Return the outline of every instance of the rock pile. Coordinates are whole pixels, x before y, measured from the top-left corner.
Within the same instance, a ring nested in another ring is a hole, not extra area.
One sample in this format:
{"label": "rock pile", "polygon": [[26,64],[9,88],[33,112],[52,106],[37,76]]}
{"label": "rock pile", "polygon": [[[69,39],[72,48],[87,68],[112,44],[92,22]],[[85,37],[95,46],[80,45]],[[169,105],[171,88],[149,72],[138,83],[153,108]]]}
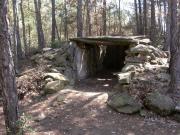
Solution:
{"label": "rock pile", "polygon": [[[110,96],[108,101],[108,105],[117,111],[129,114],[140,111],[143,108],[149,109],[154,112],[162,116],[166,116],[169,115],[178,110],[178,105],[175,105],[175,102],[168,96],[164,94],[168,91],[168,86],[170,79],[170,77],[167,71],[168,67],[168,55],[164,52],[150,45],[147,45],[139,44],[135,46],[131,46],[129,50],[126,51],[127,55],[125,59],[125,65],[122,70],[121,72],[116,74],[118,78],[118,83],[115,88],[120,92],[114,94],[114,96]],[[126,101],[131,101],[139,104],[144,106],[142,107],[142,106],[135,111],[130,112],[129,110],[133,110],[134,106],[130,105]],[[124,111],[124,107],[126,103],[128,104],[128,110]],[[122,93],[126,93],[127,97],[126,95],[124,99],[124,94],[122,97]],[[124,103],[123,105],[121,104]]]}
{"label": "rock pile", "polygon": [[42,52],[43,53],[39,53],[31,57],[31,60],[37,64],[37,65],[45,67],[44,79],[45,83],[44,89],[46,94],[50,94],[62,89],[67,85],[73,85],[75,81],[75,72],[74,59],[73,61],[75,49],[74,45],[70,43],[67,43],[63,45],[62,44],[61,48],[56,49],[48,48],[44,48]]}
{"label": "rock pile", "polygon": [[132,80],[135,75],[143,72],[149,68],[150,68],[154,65],[163,65],[168,66],[167,63],[167,57],[166,53],[150,45],[147,45],[139,44],[135,46],[130,46],[130,49],[126,51],[126,55],[127,54],[125,58],[125,66],[123,67],[121,72],[117,74],[119,82],[119,84],[124,85],[130,84]]}
{"label": "rock pile", "polygon": [[[51,76],[53,73],[53,75],[57,74],[56,75],[61,77],[63,75],[68,81],[69,79],[70,84],[74,84],[75,78],[75,71],[73,63],[74,62],[73,57],[74,59],[74,53],[75,49],[73,44],[65,43],[67,44],[62,45],[61,48],[56,49],[48,48],[44,48],[41,54],[39,54],[39,53],[31,57],[31,60],[35,62],[37,64],[41,66],[47,66],[46,71],[49,75],[51,72]],[[59,75],[60,74],[62,75]]]}

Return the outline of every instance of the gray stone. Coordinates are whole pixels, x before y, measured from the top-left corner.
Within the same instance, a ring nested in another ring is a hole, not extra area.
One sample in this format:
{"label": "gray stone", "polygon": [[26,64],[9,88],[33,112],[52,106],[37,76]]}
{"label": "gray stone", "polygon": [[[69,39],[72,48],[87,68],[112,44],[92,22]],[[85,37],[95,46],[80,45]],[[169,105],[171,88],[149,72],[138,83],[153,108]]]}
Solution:
{"label": "gray stone", "polygon": [[169,97],[165,95],[161,94],[158,92],[153,92],[151,93],[145,98],[144,103],[147,108],[159,114],[159,115],[166,116],[171,114],[175,109],[175,105],[172,99]]}
{"label": "gray stone", "polygon": [[113,95],[108,99],[108,100],[107,104],[112,108],[121,113],[130,114],[136,113],[136,112],[140,111],[140,110],[142,106],[139,102],[134,99],[129,95],[126,93],[117,93]]}
{"label": "gray stone", "polygon": [[53,63],[57,66],[66,66],[66,62],[67,62],[65,57],[57,56],[55,58],[55,63]]}
{"label": "gray stone", "polygon": [[60,73],[45,73],[44,75],[44,79],[51,78],[55,81],[55,80],[59,80],[68,82],[68,80],[65,76]]}
{"label": "gray stone", "polygon": [[52,82],[54,80],[51,78],[46,78],[45,81],[45,83]]}
{"label": "gray stone", "polygon": [[137,64],[146,63],[144,62],[148,61],[145,57],[141,58],[143,57],[139,58],[134,56],[135,57],[126,57],[125,59],[125,63],[139,63]]}
{"label": "gray stone", "polygon": [[177,103],[175,109],[176,112],[180,113],[180,101],[178,102]]}
{"label": "gray stone", "polygon": [[127,63],[122,69],[121,72],[136,71],[134,70],[136,70],[136,66],[132,65]]}
{"label": "gray stone", "polygon": [[158,64],[158,61],[156,60],[152,60],[151,59],[150,64],[154,65]]}
{"label": "gray stone", "polygon": [[157,75],[157,79],[162,82],[168,82],[170,79],[170,75],[166,73],[160,73]]}
{"label": "gray stone", "polygon": [[166,65],[167,63],[167,58],[159,58],[158,60],[158,64],[161,65]]}
{"label": "gray stone", "polygon": [[55,68],[51,68],[47,70],[54,73],[59,73],[60,71]]}
{"label": "gray stone", "polygon": [[117,90],[120,92],[127,92],[129,90],[130,86],[131,85],[123,85],[118,83],[113,87],[116,91]]}
{"label": "gray stone", "polygon": [[45,94],[52,94],[58,92],[60,90],[64,89],[67,84],[68,86],[68,82],[67,81],[57,80],[55,81],[48,82],[45,86],[44,89]]}
{"label": "gray stone", "polygon": [[64,73],[64,74],[68,79],[70,81],[70,85],[74,85],[75,81],[75,77],[72,69],[71,68],[67,68]]}
{"label": "gray stone", "polygon": [[46,73],[44,76],[44,78],[46,83],[44,88],[45,94],[51,94],[63,89],[69,84],[69,80],[63,75],[59,73]]}
{"label": "gray stone", "polygon": [[118,83],[116,85],[115,84],[113,88],[116,90],[121,90],[122,89],[122,85]]}
{"label": "gray stone", "polygon": [[46,52],[52,50],[52,48],[43,48],[43,50],[41,51]]}
{"label": "gray stone", "polygon": [[131,82],[133,75],[134,77],[134,72],[127,72],[125,73],[119,73],[117,74],[118,78],[118,82],[121,84],[129,84]]}
{"label": "gray stone", "polygon": [[130,52],[144,54],[148,54],[152,52],[151,48],[150,50],[149,47],[146,45],[140,44],[132,48],[130,48]]}
{"label": "gray stone", "polygon": [[48,60],[52,60],[51,61],[55,59],[55,54],[54,54],[50,52],[47,52],[43,54],[43,57]]}
{"label": "gray stone", "polygon": [[135,71],[137,70],[135,69],[139,69],[142,68],[142,64],[136,63],[128,63],[122,68],[121,72]]}
{"label": "gray stone", "polygon": [[[141,54],[150,55],[152,58],[152,56],[155,57],[153,56],[158,57],[165,58],[166,56],[166,54],[162,51],[161,50],[150,45],[148,45],[138,44],[137,46],[130,48],[130,53],[137,53]],[[152,54],[154,55],[151,55]]]}
{"label": "gray stone", "polygon": [[178,122],[180,122],[180,114],[179,113],[175,113],[173,116],[173,119]]}
{"label": "gray stone", "polygon": [[46,116],[43,112],[41,113],[36,117],[35,116],[34,121],[39,122],[46,118]]}
{"label": "gray stone", "polygon": [[33,55],[31,58],[31,60],[36,62],[38,59],[42,58],[42,55],[40,54],[35,54],[37,55]]}
{"label": "gray stone", "polygon": [[144,109],[141,109],[139,114],[141,115],[139,116],[146,117],[148,115],[148,111]]}

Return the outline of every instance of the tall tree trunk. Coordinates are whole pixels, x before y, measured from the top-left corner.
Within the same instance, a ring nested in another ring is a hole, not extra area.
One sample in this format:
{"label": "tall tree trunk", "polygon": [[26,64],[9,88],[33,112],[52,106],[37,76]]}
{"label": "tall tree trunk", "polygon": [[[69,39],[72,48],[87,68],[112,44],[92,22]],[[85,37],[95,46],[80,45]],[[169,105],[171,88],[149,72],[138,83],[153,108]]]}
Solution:
{"label": "tall tree trunk", "polygon": [[16,0],[12,0],[12,5],[13,3],[12,7],[13,5],[13,49],[14,53],[13,51],[14,56],[15,68],[17,71],[18,69],[18,62],[17,47],[17,7]]}
{"label": "tall tree trunk", "polygon": [[29,23],[28,26],[28,54],[31,50],[31,27]]}
{"label": "tall tree trunk", "polygon": [[39,48],[40,50],[44,48],[45,46],[44,32],[43,31],[41,17],[41,10],[40,12],[41,6],[41,0],[34,0],[35,11],[36,19],[36,23],[38,38],[38,42]]}
{"label": "tall tree trunk", "polygon": [[18,115],[18,100],[16,86],[15,77],[14,66],[13,62],[12,55],[8,38],[9,38],[8,32],[7,15],[7,0],[1,0],[0,3],[0,89],[2,93],[3,97],[3,107],[5,118],[5,122],[7,131],[7,135],[12,135],[21,134],[20,131],[20,129],[17,123],[18,121],[19,116]]}
{"label": "tall tree trunk", "polygon": [[95,12],[94,10],[95,14],[94,19],[95,30],[97,37],[98,35],[98,30],[99,32],[98,23],[98,17],[97,13],[98,15],[97,10],[97,0],[94,0],[94,8]]}
{"label": "tall tree trunk", "polygon": [[55,40],[56,36],[56,24],[55,11],[55,0],[51,0],[52,8],[52,27],[51,40],[52,44]]}
{"label": "tall tree trunk", "polygon": [[118,10],[119,14],[118,12],[119,24],[119,33],[121,36],[122,32],[122,28],[121,15],[121,0],[119,0],[119,9]]}
{"label": "tall tree trunk", "polygon": [[[31,27],[29,19],[28,21],[28,53],[30,53],[31,49]],[[30,0],[28,0],[28,10],[30,10]]]}
{"label": "tall tree trunk", "polygon": [[22,28],[23,32],[22,30],[23,37],[23,41],[25,50],[25,56],[27,56],[28,52],[27,40],[26,35],[26,29],[24,17],[23,4],[23,0],[21,0],[20,5],[21,14],[22,24]]}
{"label": "tall tree trunk", "polygon": [[108,35],[110,35],[111,29],[111,7],[109,5],[108,14],[108,23],[109,27],[108,31]]}
{"label": "tall tree trunk", "polygon": [[61,41],[58,28],[57,26],[57,22],[55,25],[57,37],[59,41]]}
{"label": "tall tree trunk", "polygon": [[143,17],[144,21],[144,35],[147,35],[147,0],[144,0],[143,4],[143,6],[144,4],[143,9],[144,14],[143,12],[144,15],[144,19]]}
{"label": "tall tree trunk", "polygon": [[19,24],[19,16],[17,13],[16,19],[17,17],[16,31],[17,45],[17,52],[18,60],[23,58],[23,54],[22,49],[21,38],[20,40],[21,36],[20,38]]}
{"label": "tall tree trunk", "polygon": [[[168,1],[168,11],[166,15],[167,15],[166,20],[166,30],[165,43],[163,49],[165,51],[169,51],[170,50],[171,38],[170,26],[171,22],[171,5],[170,7],[171,4],[169,0]],[[166,0],[164,0],[164,3],[166,3]]]}
{"label": "tall tree trunk", "polygon": [[159,34],[163,35],[161,34],[163,34],[163,30],[162,17],[162,12],[161,1],[159,0],[157,1],[158,13],[158,29],[159,27],[158,31],[159,29]]}
{"label": "tall tree trunk", "polygon": [[141,0],[138,0],[139,8],[139,34],[143,35],[143,27],[142,16],[143,18],[142,11]]}
{"label": "tall tree trunk", "polygon": [[91,36],[91,18],[90,14],[91,10],[90,3],[91,5],[90,0],[86,0],[86,10],[87,8],[86,13],[87,13],[86,18],[86,36]]}
{"label": "tall tree trunk", "polygon": [[163,15],[164,21],[165,21],[163,31],[164,29],[164,35],[166,35],[166,29],[167,15],[167,1],[165,0],[163,0],[163,5],[164,9],[163,7],[164,11],[164,17]]}
{"label": "tall tree trunk", "polygon": [[102,16],[103,26],[103,35],[106,35],[106,27],[107,29],[106,20],[107,20],[106,17],[106,0],[103,0],[103,12]]}
{"label": "tall tree trunk", "polygon": [[64,19],[63,21],[63,16],[61,15],[60,25],[59,29],[60,35],[60,42],[62,39],[62,31],[63,23]]}
{"label": "tall tree trunk", "polygon": [[78,4],[77,2],[77,37],[82,37],[83,35],[83,26],[82,13],[82,0],[77,0]]}
{"label": "tall tree trunk", "polygon": [[64,35],[66,42],[68,39],[68,23],[67,18],[68,20],[67,13],[67,2],[68,1],[64,0],[64,10],[65,14],[64,21]]}
{"label": "tall tree trunk", "polygon": [[139,34],[139,25],[138,12],[137,4],[137,0],[134,0],[135,13],[136,17],[136,33]]}
{"label": "tall tree trunk", "polygon": [[171,15],[169,16],[171,17],[170,20],[171,20],[170,25],[170,34],[171,38],[170,47],[170,52],[171,56],[170,63],[170,73],[171,77],[170,88],[170,92],[176,92],[174,91],[180,90],[180,39],[179,41],[180,35],[180,24],[177,25],[177,17],[178,17],[178,21],[180,21],[180,16],[178,16],[177,15],[177,0],[169,0],[170,12]]}
{"label": "tall tree trunk", "polygon": [[116,18],[116,15],[114,11],[113,14],[113,19],[114,23],[113,23],[114,35],[116,32],[116,20],[115,22]]}
{"label": "tall tree trunk", "polygon": [[155,0],[151,0],[151,25],[150,38],[153,44],[155,44],[156,36],[155,37],[156,33],[156,25],[155,12]]}

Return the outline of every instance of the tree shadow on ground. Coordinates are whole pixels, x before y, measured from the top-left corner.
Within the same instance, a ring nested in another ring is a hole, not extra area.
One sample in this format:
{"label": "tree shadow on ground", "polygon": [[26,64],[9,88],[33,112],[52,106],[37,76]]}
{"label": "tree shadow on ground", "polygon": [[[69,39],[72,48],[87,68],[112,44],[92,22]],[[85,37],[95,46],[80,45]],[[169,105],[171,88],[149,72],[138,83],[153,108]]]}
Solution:
{"label": "tree shadow on ground", "polygon": [[[94,77],[89,79],[78,82],[73,89],[66,89],[59,92],[46,98],[46,99],[29,106],[24,107],[25,112],[33,116],[30,125],[35,130],[38,135],[47,133],[55,135],[145,135],[143,134],[152,135],[161,135],[159,134],[168,135],[178,135],[180,127],[180,124],[174,122],[163,118],[158,119],[154,120],[146,119],[137,115],[130,115],[120,114],[114,111],[107,107],[106,102],[108,97],[107,93],[112,91],[113,89],[112,87],[115,82],[114,78],[98,78]],[[44,116],[37,120],[40,115]]]}

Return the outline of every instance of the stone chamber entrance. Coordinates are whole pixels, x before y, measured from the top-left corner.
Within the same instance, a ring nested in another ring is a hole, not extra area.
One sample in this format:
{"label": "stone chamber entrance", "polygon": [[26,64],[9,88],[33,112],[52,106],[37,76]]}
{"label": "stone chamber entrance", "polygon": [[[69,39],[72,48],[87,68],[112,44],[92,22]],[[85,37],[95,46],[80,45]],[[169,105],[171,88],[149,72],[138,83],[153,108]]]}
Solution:
{"label": "stone chamber entrance", "polygon": [[105,54],[103,58],[102,66],[102,70],[116,72],[121,71],[122,67],[123,69],[126,54],[125,51],[130,47],[126,46],[120,46],[116,45],[112,45],[110,46],[106,46],[106,49]]}
{"label": "stone chamber entrance", "polygon": [[139,44],[139,37],[135,37],[133,36],[129,37],[125,36],[121,37],[113,37],[110,36],[106,37],[95,37],[77,38],[70,39],[75,43],[76,47],[75,58],[74,63],[76,66],[77,74],[77,78],[79,79],[83,79],[95,76],[99,73],[104,74],[117,72],[121,72],[122,67],[123,68],[126,55],[126,51],[128,51],[129,47],[134,45]]}

